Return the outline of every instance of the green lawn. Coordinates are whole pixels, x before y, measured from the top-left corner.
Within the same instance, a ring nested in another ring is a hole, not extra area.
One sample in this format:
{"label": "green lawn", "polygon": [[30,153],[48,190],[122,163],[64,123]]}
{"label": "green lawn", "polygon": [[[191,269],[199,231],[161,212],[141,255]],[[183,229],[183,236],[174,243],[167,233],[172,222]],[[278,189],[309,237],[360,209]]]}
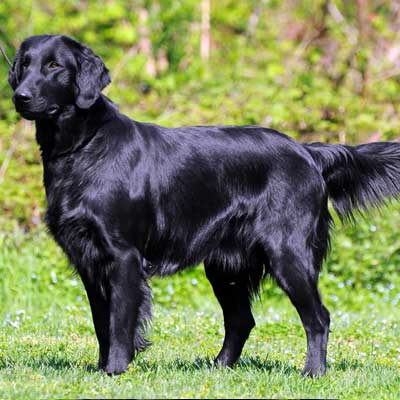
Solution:
{"label": "green lawn", "polygon": [[[34,315],[20,314],[20,326],[16,328],[9,324],[3,328],[0,338],[0,398],[118,397],[182,398],[193,397],[278,397],[398,398],[400,394],[400,345],[398,339],[400,335],[399,311],[392,309],[392,302],[377,298],[373,302],[360,298],[365,307],[364,311],[354,312],[340,301],[331,307],[333,324],[329,349],[329,369],[326,377],[313,380],[301,377],[300,372],[304,360],[305,338],[298,319],[288,302],[266,299],[255,307],[257,326],[250,337],[239,365],[231,370],[214,369],[211,365],[211,359],[218,351],[222,336],[221,316],[218,308],[213,300],[202,297],[203,307],[185,305],[183,301],[174,307],[156,306],[154,324],[151,331],[152,347],[133,362],[127,374],[112,378],[96,371],[97,346],[86,301],[82,300],[82,305]],[[179,285],[179,280],[170,279]]]}
{"label": "green lawn", "polygon": [[[134,360],[128,373],[117,377],[110,377],[96,371],[97,347],[87,300],[78,278],[73,275],[60,251],[42,230],[28,234],[17,232],[0,235],[0,304],[2,328],[0,332],[0,398],[69,398],[153,397],[163,398],[206,397],[338,398],[398,398],[400,394],[400,293],[398,280],[388,284],[379,282],[367,287],[360,284],[366,276],[354,276],[352,281],[341,275],[331,273],[337,268],[336,257],[341,256],[343,270],[356,250],[366,256],[357,260],[367,269],[386,256],[390,267],[390,245],[379,244],[390,237],[388,232],[380,238],[377,232],[395,215],[393,210],[381,216],[364,222],[355,228],[340,229],[335,236],[332,253],[321,279],[321,289],[325,301],[331,312],[332,322],[328,359],[329,364],[327,376],[319,379],[303,378],[300,373],[305,359],[305,337],[298,316],[289,302],[271,282],[266,283],[264,292],[254,308],[257,325],[251,335],[239,364],[232,370],[215,369],[210,362],[222,343],[223,329],[221,312],[201,269],[197,268],[166,279],[153,281],[155,304],[153,325],[149,333],[153,346]],[[349,232],[367,235],[362,242],[357,242]],[[359,246],[366,246],[375,240],[375,247],[366,252]]]}

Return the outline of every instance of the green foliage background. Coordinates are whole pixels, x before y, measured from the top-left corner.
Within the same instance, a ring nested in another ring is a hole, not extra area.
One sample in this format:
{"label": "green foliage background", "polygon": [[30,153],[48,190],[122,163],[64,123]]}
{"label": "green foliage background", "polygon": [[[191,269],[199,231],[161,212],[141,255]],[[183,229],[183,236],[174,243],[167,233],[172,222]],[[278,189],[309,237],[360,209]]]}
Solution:
{"label": "green foliage background", "polygon": [[[107,94],[120,105],[121,110],[135,119],[154,122],[168,126],[206,124],[260,124],[280,130],[301,141],[318,141],[352,143],[376,140],[397,140],[400,97],[400,43],[400,3],[396,1],[249,0],[245,1],[225,0],[211,1],[211,32],[210,59],[203,59],[200,54],[202,8],[199,0],[110,0],[106,1],[58,0],[3,0],[0,4],[0,40],[11,58],[22,39],[32,34],[53,33],[68,34],[87,44],[103,58],[114,79]],[[51,287],[53,274],[57,275],[61,292],[69,293],[70,272],[61,253],[44,233],[43,215],[45,206],[40,159],[31,123],[20,120],[13,109],[10,89],[6,81],[8,67],[5,62],[0,62],[0,252],[0,270],[3,286],[0,295],[3,310],[18,309],[33,300],[26,293],[39,293]],[[339,227],[334,237],[333,250],[323,274],[322,283],[333,293],[343,286],[356,290],[363,289],[395,293],[399,284],[400,242],[398,235],[400,207],[395,205],[384,211],[365,218],[355,227]],[[205,285],[201,272],[190,272],[180,286],[190,294],[193,278]],[[165,290],[169,298],[167,284],[157,283],[154,290]],[[267,283],[268,293],[279,295],[277,290]],[[22,258],[25,262],[22,269],[14,269]]]}

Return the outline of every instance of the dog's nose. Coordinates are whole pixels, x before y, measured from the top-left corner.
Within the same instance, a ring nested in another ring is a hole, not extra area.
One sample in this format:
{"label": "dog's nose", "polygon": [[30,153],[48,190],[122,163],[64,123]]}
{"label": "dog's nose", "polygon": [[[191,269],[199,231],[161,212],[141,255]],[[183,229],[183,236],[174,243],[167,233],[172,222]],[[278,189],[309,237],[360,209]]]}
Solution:
{"label": "dog's nose", "polygon": [[21,91],[23,92],[16,92],[14,96],[16,101],[24,103],[27,103],[31,101],[32,97],[32,96],[29,92],[25,91]]}

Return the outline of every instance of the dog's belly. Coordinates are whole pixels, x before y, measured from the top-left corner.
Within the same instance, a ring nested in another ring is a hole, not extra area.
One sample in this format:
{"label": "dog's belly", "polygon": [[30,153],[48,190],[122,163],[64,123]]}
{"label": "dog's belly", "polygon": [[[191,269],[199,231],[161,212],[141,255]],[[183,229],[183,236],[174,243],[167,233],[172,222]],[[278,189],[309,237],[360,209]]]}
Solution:
{"label": "dog's belly", "polygon": [[149,274],[162,276],[171,275],[187,267],[195,266],[205,261],[213,262],[225,270],[235,271],[251,264],[257,250],[257,240],[254,230],[254,215],[246,214],[242,208],[239,218],[237,214],[225,213],[223,218],[215,218],[213,224],[209,223],[206,226],[188,231],[180,235],[161,235],[162,240],[149,240],[143,254],[146,261],[147,270]]}

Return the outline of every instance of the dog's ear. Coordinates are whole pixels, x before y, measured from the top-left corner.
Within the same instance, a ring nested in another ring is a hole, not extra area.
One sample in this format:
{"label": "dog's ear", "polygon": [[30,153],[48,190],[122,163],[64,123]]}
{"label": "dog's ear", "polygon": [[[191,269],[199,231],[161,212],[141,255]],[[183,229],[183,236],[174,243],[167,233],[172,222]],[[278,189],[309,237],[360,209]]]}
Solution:
{"label": "dog's ear", "polygon": [[18,50],[14,58],[13,64],[10,70],[9,71],[8,78],[8,82],[14,91],[17,87],[19,83],[20,77],[20,50]]}
{"label": "dog's ear", "polygon": [[77,56],[77,60],[78,68],[76,76],[76,86],[75,101],[78,107],[84,109],[90,108],[98,98],[103,88],[108,85],[111,81],[108,69],[106,67],[100,57],[94,54],[91,49],[85,46],[82,46]]}

